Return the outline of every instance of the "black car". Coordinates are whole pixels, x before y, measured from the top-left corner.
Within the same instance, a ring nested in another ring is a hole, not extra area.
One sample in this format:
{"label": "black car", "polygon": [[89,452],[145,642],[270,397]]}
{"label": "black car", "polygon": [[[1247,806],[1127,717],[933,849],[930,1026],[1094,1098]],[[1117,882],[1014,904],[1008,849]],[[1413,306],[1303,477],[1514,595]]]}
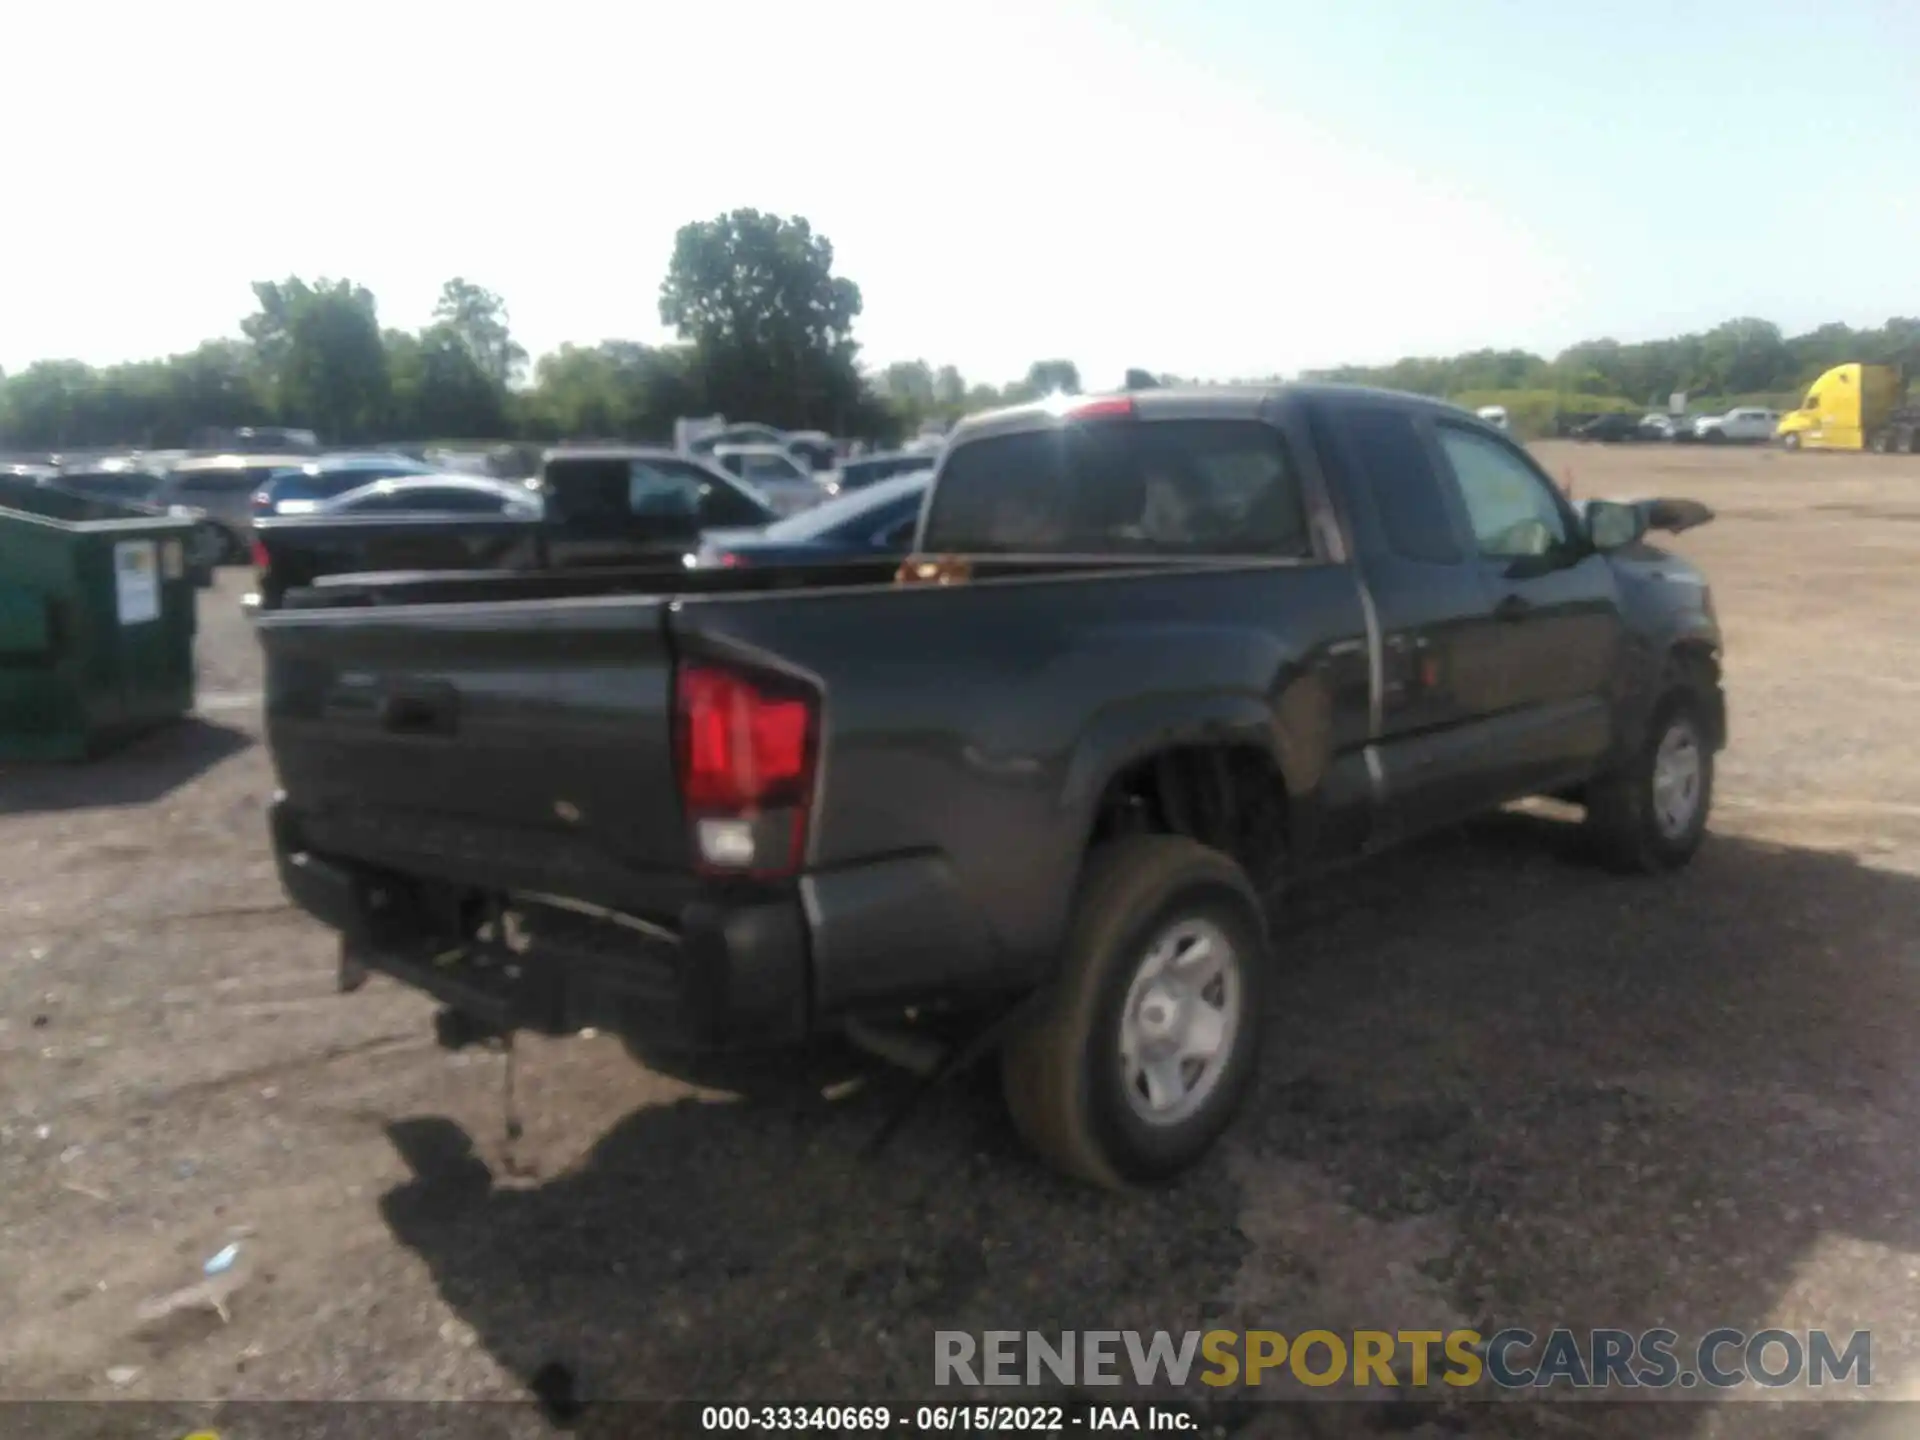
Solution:
{"label": "black car", "polygon": [[904,554],[910,546],[925,496],[931,484],[932,470],[927,469],[898,476],[825,502],[761,528],[708,531],[699,550],[692,556],[695,566],[735,568],[748,565],[792,564],[884,554]]}
{"label": "black car", "polygon": [[1608,413],[1593,418],[1575,427],[1572,433],[1579,440],[1613,443],[1631,442],[1648,438],[1648,432],[1637,417],[1623,413]]}

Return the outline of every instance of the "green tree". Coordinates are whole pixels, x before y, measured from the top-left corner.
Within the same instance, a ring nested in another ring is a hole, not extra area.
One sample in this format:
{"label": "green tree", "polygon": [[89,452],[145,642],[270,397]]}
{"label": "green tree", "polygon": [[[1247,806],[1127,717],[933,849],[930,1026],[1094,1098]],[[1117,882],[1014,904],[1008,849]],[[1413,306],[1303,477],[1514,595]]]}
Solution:
{"label": "green tree", "polygon": [[397,436],[413,438],[478,438],[502,435],[511,428],[507,418],[507,390],[484,371],[464,339],[447,324],[435,324],[416,334],[389,331],[384,338],[393,398],[389,429]]}
{"label": "green tree", "polygon": [[1020,388],[1027,398],[1037,398],[1050,394],[1076,395],[1082,393],[1081,379],[1076,365],[1071,360],[1052,359],[1033,362]]}
{"label": "green tree", "polygon": [[697,413],[705,407],[705,399],[695,381],[690,356],[679,348],[660,349],[626,341],[607,341],[595,346],[564,345],[538,363],[533,391],[523,399],[523,414],[528,428],[548,438],[593,438],[668,439],[675,417]]}
{"label": "green tree", "polygon": [[252,340],[271,383],[279,417],[291,423],[306,423],[334,443],[363,439],[382,429],[390,414],[391,388],[387,354],[372,293],[348,280],[307,282],[296,277],[282,282],[257,282],[254,287],[259,309],[242,323],[243,332]]}
{"label": "green tree", "polygon": [[14,444],[34,448],[54,448],[88,442],[82,431],[89,417],[87,413],[97,387],[97,375],[79,361],[44,360],[33,363],[7,380],[0,408],[0,431]]}
{"label": "green tree", "polygon": [[916,416],[924,416],[932,412],[936,404],[935,378],[931,367],[923,360],[890,363],[879,376],[880,386],[886,398],[902,409]]}
{"label": "green tree", "polygon": [[241,340],[208,340],[192,351],[171,357],[166,363],[167,407],[162,444],[186,445],[196,430],[208,427],[232,428],[269,423],[273,416],[260,367],[249,346]]}
{"label": "green tree", "polygon": [[506,305],[498,295],[459,276],[444,283],[433,314],[438,325],[446,328],[465,348],[482,374],[503,390],[515,382],[523,372],[528,358],[526,350],[512,338]]}
{"label": "green tree", "polygon": [[967,384],[956,366],[942,365],[934,376],[934,403],[950,419],[960,413],[967,401]]}
{"label": "green tree", "polygon": [[790,428],[844,429],[852,416],[870,411],[873,405],[858,375],[852,325],[863,305],[857,285],[833,273],[833,247],[804,220],[743,209],[680,228],[660,295],[660,318],[692,346],[693,369],[711,406],[735,418],[756,419]]}

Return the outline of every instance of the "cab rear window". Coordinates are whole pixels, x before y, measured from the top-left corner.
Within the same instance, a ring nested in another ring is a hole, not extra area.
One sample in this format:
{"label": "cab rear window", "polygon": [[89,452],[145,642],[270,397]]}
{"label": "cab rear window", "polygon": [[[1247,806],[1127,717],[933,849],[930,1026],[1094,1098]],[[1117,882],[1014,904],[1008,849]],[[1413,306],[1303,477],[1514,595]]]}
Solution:
{"label": "cab rear window", "polygon": [[1232,420],[1162,420],[1073,424],[961,443],[949,452],[935,485],[922,549],[957,553],[1247,555],[1306,557],[1311,550],[1298,476],[1280,434],[1260,422]]}

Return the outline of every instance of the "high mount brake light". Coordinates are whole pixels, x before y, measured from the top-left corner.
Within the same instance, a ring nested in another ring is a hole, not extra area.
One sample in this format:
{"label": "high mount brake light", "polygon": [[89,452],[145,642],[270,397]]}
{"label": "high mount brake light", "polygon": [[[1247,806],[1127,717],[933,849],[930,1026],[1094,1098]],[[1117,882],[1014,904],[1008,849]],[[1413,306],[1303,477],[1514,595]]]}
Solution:
{"label": "high mount brake light", "polygon": [[791,875],[802,863],[813,788],[819,699],[809,688],[791,680],[748,673],[708,662],[685,662],[676,673],[676,771],[700,868],[706,871],[774,878]]}
{"label": "high mount brake light", "polygon": [[1132,396],[1116,396],[1096,399],[1072,406],[1065,413],[1065,419],[1076,422],[1099,419],[1134,419],[1137,414],[1136,404]]}

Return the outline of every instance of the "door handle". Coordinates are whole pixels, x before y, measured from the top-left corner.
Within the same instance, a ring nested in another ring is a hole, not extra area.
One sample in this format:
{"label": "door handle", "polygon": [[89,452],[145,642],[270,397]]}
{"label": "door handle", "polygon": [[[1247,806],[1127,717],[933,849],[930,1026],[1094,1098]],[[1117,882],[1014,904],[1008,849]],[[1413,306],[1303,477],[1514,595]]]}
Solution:
{"label": "door handle", "polygon": [[1517,594],[1510,593],[1502,598],[1496,605],[1493,612],[1495,619],[1501,622],[1510,623],[1520,621],[1530,613],[1533,607],[1529,601]]}

